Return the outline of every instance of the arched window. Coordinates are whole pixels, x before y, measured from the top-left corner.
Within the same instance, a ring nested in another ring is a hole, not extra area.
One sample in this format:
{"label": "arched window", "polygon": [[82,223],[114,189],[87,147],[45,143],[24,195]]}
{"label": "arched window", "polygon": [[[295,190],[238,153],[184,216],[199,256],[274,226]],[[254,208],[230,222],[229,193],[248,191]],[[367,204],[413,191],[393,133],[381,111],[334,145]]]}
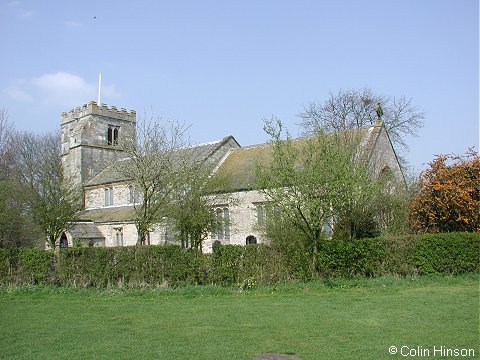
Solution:
{"label": "arched window", "polygon": [[379,174],[378,179],[378,180],[382,186],[382,191],[389,194],[394,194],[397,189],[398,184],[395,178],[393,171],[388,166],[384,166]]}
{"label": "arched window", "polygon": [[68,241],[67,237],[65,233],[63,233],[60,239],[60,241],[59,245],[60,249],[67,248],[68,248]]}
{"label": "arched window", "polygon": [[107,144],[110,145],[114,145],[114,146],[118,145],[119,135],[119,126],[109,125],[107,131]]}
{"label": "arched window", "polygon": [[249,235],[248,237],[247,235],[246,241],[246,245],[255,244],[257,244],[257,238],[255,236],[251,235]]}
{"label": "arched window", "polygon": [[123,228],[119,227],[120,228],[114,228],[115,234],[115,246],[123,246]]}

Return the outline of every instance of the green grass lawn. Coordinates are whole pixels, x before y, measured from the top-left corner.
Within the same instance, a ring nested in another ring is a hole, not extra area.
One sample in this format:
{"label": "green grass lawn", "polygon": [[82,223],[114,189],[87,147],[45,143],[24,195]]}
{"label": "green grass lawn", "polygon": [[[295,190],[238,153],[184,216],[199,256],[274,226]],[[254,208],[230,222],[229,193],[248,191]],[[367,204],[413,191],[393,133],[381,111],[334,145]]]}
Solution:
{"label": "green grass lawn", "polygon": [[83,290],[34,287],[10,289],[0,288],[0,359],[253,359],[256,355],[268,352],[295,354],[302,359],[394,359],[405,358],[399,354],[389,355],[389,346],[419,351],[429,350],[432,358],[442,358],[438,352],[433,356],[433,348],[473,349],[477,359],[479,355],[479,276],[464,277],[354,280],[344,280],[255,288],[244,292],[216,287],[189,288],[177,290]]}

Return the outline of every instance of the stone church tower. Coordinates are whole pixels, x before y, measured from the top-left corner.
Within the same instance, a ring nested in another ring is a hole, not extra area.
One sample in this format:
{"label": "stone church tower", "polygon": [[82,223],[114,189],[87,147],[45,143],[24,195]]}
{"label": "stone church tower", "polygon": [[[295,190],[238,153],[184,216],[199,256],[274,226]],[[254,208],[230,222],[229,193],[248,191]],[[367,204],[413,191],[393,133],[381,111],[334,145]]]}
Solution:
{"label": "stone church tower", "polygon": [[82,185],[101,171],[109,164],[122,157],[122,152],[117,145],[123,136],[131,135],[135,136],[136,122],[136,114],[134,110],[128,111],[123,108],[119,110],[113,106],[109,108],[103,104],[99,106],[93,101],[85,105],[76,108],[66,113],[62,113],[61,120],[62,162],[66,176],[76,185]]}

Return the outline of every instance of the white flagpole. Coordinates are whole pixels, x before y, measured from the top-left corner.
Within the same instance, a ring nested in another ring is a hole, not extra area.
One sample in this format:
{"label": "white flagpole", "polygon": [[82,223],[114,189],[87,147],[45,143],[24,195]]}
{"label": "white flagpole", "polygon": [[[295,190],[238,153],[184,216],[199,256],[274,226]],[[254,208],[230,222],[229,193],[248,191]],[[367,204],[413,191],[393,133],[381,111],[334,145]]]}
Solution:
{"label": "white flagpole", "polygon": [[98,99],[97,103],[99,107],[101,104],[101,73],[99,73],[98,88]]}

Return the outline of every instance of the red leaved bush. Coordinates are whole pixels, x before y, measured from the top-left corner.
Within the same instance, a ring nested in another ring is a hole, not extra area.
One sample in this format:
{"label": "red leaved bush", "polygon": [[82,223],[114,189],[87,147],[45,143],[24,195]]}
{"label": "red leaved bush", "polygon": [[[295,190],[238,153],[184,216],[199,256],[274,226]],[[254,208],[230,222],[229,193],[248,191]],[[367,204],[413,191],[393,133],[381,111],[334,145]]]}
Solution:
{"label": "red leaved bush", "polygon": [[429,164],[429,168],[421,174],[419,182],[419,193],[412,199],[411,208],[410,223],[413,230],[417,232],[426,233],[448,232],[457,231],[480,232],[480,158],[477,152],[470,149],[465,156],[439,155]]}

